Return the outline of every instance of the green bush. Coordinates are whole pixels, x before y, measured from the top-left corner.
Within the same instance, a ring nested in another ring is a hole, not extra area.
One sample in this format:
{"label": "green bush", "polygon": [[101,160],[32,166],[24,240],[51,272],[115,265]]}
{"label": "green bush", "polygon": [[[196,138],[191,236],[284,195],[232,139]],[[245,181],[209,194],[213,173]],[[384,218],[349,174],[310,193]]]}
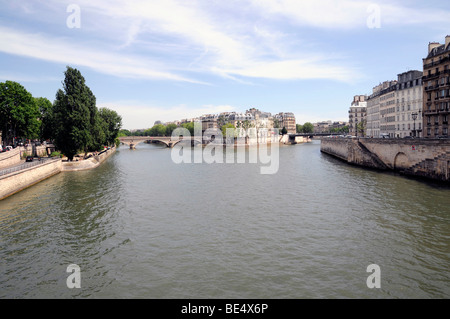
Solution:
{"label": "green bush", "polygon": [[51,157],[58,157],[62,158],[64,156],[59,152],[55,151],[51,153],[50,156]]}

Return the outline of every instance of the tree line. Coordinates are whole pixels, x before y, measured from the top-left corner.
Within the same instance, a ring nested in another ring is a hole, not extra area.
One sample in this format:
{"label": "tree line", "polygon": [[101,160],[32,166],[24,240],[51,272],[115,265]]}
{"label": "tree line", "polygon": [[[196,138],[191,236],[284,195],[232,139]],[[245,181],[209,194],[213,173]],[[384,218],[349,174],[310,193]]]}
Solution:
{"label": "tree line", "polygon": [[21,84],[11,81],[0,83],[0,129],[2,133],[2,137],[6,144],[13,145],[17,139],[25,140],[30,139],[49,140],[53,142],[56,148],[71,160],[77,154],[98,151],[105,146],[112,146],[117,143],[118,134],[122,124],[122,117],[114,111],[107,108],[97,108],[95,96],[87,85],[79,70],[68,67],[64,73],[65,77],[62,83],[62,89],[58,89],[53,104],[46,98],[34,98]]}

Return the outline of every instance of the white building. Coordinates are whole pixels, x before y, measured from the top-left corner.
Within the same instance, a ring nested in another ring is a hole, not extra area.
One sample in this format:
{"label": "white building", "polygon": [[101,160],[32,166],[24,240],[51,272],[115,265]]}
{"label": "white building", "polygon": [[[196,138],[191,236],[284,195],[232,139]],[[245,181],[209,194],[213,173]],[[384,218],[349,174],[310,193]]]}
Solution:
{"label": "white building", "polygon": [[422,118],[423,96],[422,80],[423,72],[414,70],[416,71],[409,71],[398,75],[398,81],[396,95],[396,128],[395,137],[415,136],[419,137],[422,136]]}
{"label": "white building", "polygon": [[349,113],[349,134],[355,136],[361,136],[365,133],[362,133],[357,129],[361,122],[363,126],[365,126],[366,115],[367,101],[367,95],[358,95],[355,96],[350,108]]}

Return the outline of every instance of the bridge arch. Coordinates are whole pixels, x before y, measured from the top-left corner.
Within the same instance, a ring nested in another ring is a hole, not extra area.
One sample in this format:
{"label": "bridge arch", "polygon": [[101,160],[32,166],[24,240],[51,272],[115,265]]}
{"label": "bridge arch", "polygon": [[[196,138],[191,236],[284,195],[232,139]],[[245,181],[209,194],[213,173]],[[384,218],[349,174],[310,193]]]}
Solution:
{"label": "bridge arch", "polygon": [[407,169],[411,166],[409,159],[405,153],[401,152],[400,152],[395,156],[394,163],[394,170],[399,171]]}

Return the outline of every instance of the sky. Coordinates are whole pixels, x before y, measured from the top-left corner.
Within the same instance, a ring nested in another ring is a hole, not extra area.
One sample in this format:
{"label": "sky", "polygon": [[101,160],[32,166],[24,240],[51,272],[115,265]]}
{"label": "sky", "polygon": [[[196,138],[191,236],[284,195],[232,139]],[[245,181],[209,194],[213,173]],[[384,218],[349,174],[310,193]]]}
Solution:
{"label": "sky", "polygon": [[0,0],[0,83],[9,80],[19,82],[35,97],[46,97],[53,103],[57,90],[61,88],[67,66],[79,69],[96,98],[98,107],[108,107],[122,115],[124,129],[140,129],[152,127],[155,121],[165,122],[230,111],[243,112],[253,107],[270,113],[291,112],[295,114],[297,123],[325,121],[348,121],[348,111],[354,95],[370,95],[373,87],[384,81],[397,79],[398,74],[411,70],[422,70],[429,42],[443,42],[450,33],[450,1],[272,0],[132,0],[128,1],[110,0]]}

